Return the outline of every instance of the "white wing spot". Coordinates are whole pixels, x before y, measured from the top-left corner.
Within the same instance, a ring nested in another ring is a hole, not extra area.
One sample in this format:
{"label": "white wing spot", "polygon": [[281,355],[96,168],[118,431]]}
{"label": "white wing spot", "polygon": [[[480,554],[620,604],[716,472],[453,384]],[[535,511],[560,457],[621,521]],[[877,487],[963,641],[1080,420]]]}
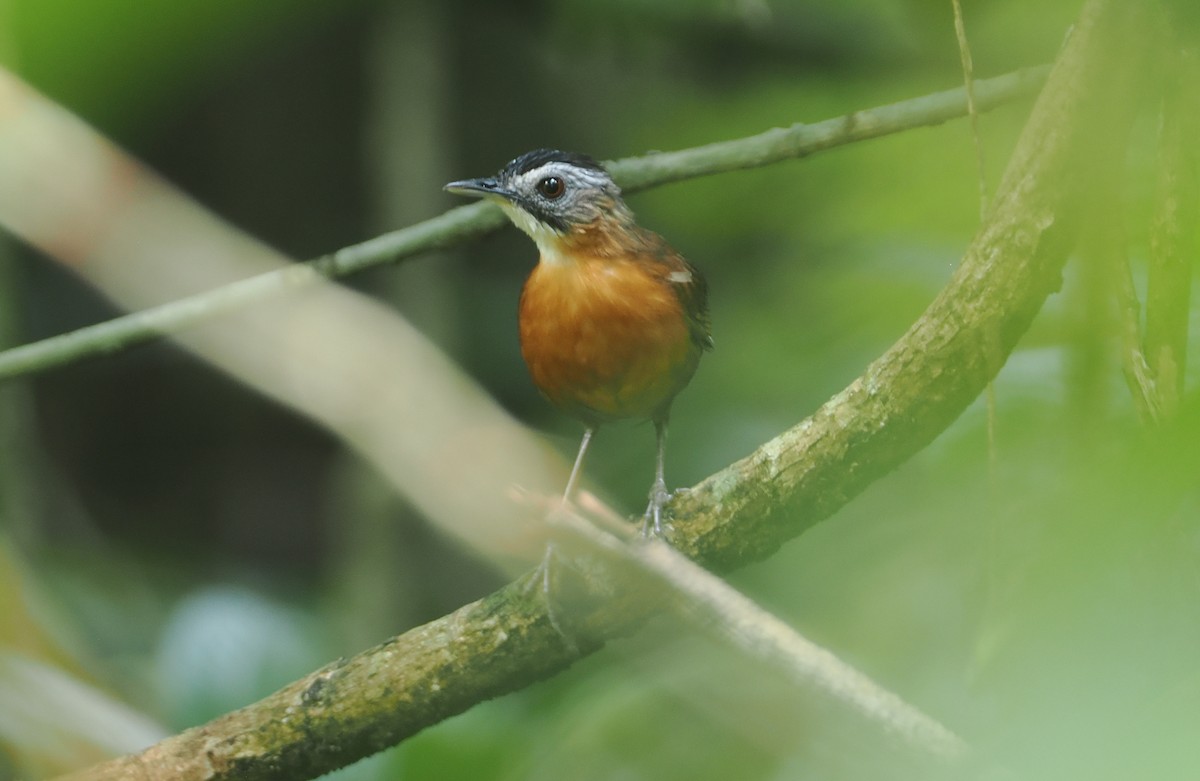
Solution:
{"label": "white wing spot", "polygon": [[681,284],[686,284],[691,282],[693,278],[692,272],[685,270],[674,271],[669,274],[667,278],[669,282]]}

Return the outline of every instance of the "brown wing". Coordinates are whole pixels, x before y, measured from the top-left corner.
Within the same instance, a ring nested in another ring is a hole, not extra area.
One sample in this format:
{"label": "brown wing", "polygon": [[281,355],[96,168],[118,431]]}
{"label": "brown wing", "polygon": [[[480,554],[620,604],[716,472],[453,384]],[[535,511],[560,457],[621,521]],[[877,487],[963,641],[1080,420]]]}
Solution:
{"label": "brown wing", "polygon": [[639,229],[643,250],[640,255],[654,263],[662,277],[667,281],[678,298],[688,319],[689,329],[694,343],[703,350],[713,349],[709,311],[707,282],[701,271],[676,251],[660,236],[648,230]]}

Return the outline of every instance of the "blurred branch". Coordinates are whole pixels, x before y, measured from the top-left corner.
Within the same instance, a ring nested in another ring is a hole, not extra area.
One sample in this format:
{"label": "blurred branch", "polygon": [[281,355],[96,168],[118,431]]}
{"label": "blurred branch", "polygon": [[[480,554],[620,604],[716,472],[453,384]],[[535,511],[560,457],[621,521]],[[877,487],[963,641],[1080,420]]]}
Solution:
{"label": "blurred branch", "polygon": [[0,690],[3,694],[4,707],[0,717],[0,747],[14,752],[28,772],[36,772],[39,776],[96,761],[116,753],[145,745],[164,736],[163,728],[100,689],[96,688],[51,662],[0,649]]}
{"label": "blurred branch", "polygon": [[[1200,233],[1196,225],[1200,210],[1200,176],[1189,150],[1200,129],[1196,89],[1200,82],[1200,55],[1182,45],[1166,46],[1161,66],[1163,77],[1158,134],[1157,185],[1155,189],[1149,247],[1144,321],[1130,258],[1118,247],[1119,256],[1115,291],[1120,318],[1123,371],[1135,407],[1143,423],[1156,423],[1172,418],[1179,409],[1184,388],[1193,261],[1200,246]],[[1116,200],[1114,184],[1109,199]]]}
{"label": "blurred branch", "polygon": [[614,570],[605,574],[620,581],[624,588],[669,596],[668,606],[702,628],[733,644],[748,656],[780,669],[798,685],[825,695],[837,705],[849,709],[880,727],[912,750],[944,762],[956,762],[968,757],[968,746],[951,731],[829,652],[806,638],[719,578],[660,540],[638,538],[631,527],[618,518],[607,519],[606,528],[615,532],[609,535],[579,515],[551,509],[556,525],[586,543],[589,551],[604,551]]}
{"label": "blurred branch", "polygon": [[1196,51],[1172,47],[1167,56],[1166,79],[1159,134],[1158,183],[1150,243],[1144,342],[1144,354],[1156,399],[1155,407],[1161,416],[1171,417],[1178,410],[1183,392],[1187,347],[1192,268],[1198,247],[1196,222],[1200,217],[1200,181],[1190,149],[1200,131],[1196,89],[1200,87],[1200,65]]}
{"label": "blurred branch", "polygon": [[[1063,265],[1074,243],[1083,170],[1114,163],[1098,155],[1090,137],[1129,126],[1132,85],[1147,47],[1143,4],[1106,0],[1089,0],[1027,123],[985,222],[949,283],[910,330],[860,377],[806,420],[672,501],[672,543],[702,565],[723,569],[762,559],[784,542],[840,508],[872,482],[913,455],[946,428],[983,389],[997,369],[984,348],[993,338],[1005,356],[1010,352],[1048,296],[1060,286]],[[575,580],[580,588],[566,591],[574,643],[563,642],[536,585],[524,580],[349,659],[340,660],[256,703],[164,741],[138,756],[119,759],[71,776],[76,781],[125,778],[220,779],[273,779],[311,777],[387,747],[473,705],[561,671],[609,639],[631,631],[658,606],[654,596],[606,575],[602,566]]]}
{"label": "blurred branch", "polygon": [[[1094,248],[1096,255],[1113,257],[1115,272],[1115,294],[1118,310],[1121,345],[1122,371],[1140,421],[1145,425],[1158,421],[1161,416],[1158,393],[1155,388],[1154,375],[1145,356],[1141,304],[1138,297],[1128,252],[1123,242],[1109,242],[1110,246]],[[1111,226],[1097,232],[1110,236],[1119,232]]]}
{"label": "blurred branch", "polygon": [[[454,246],[486,234],[507,223],[500,210],[490,203],[479,203],[452,209],[437,217],[300,264],[251,277],[206,292],[0,352],[0,380],[43,371],[87,357],[112,353],[195,325],[225,313],[313,284],[318,280],[338,278],[430,251]],[[968,104],[962,87],[815,123],[770,130],[755,136],[678,151],[614,161],[609,167],[620,184],[630,192],[689,178],[767,165],[781,160],[798,158],[831,148],[915,128],[938,124],[963,115]],[[977,109],[985,111],[1029,94],[1044,81],[1047,67],[1025,69],[975,84]]]}

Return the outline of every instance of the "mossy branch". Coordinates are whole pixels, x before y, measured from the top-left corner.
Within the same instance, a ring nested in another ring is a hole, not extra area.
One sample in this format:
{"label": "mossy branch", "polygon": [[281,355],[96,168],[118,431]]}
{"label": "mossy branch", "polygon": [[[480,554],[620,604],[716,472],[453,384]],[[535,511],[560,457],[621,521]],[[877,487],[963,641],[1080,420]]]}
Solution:
{"label": "mossy branch", "polygon": [[[1084,170],[1113,163],[1098,156],[1090,137],[1128,127],[1132,77],[1144,49],[1143,5],[1112,0],[1089,0],[1032,113],[984,224],[949,283],[912,328],[865,373],[806,420],[671,502],[675,548],[704,565],[725,570],[765,557],[785,541],[839,509],[872,482],[914,454],[945,429],[982,390],[998,368],[988,345],[1008,355],[1048,295],[1059,287],[1063,265],[1074,241]],[[392,745],[471,706],[559,672],[612,637],[631,631],[657,607],[653,599],[602,573],[585,581],[569,615],[575,644],[563,642],[540,593],[524,580],[351,658],[336,661],[259,702],[173,737],[139,754],[71,775],[73,781],[112,779],[290,779],[315,776]]]}

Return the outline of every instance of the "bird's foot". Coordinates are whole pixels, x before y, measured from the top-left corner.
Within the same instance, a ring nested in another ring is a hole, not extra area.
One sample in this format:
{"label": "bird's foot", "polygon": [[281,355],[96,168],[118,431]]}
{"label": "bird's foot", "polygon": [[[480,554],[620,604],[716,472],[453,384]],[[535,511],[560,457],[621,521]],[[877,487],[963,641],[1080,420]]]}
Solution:
{"label": "bird's foot", "polygon": [[670,499],[671,495],[667,489],[664,481],[657,479],[652,486],[649,495],[649,502],[643,518],[642,536],[646,538],[665,536],[662,522],[662,509],[665,503]]}

